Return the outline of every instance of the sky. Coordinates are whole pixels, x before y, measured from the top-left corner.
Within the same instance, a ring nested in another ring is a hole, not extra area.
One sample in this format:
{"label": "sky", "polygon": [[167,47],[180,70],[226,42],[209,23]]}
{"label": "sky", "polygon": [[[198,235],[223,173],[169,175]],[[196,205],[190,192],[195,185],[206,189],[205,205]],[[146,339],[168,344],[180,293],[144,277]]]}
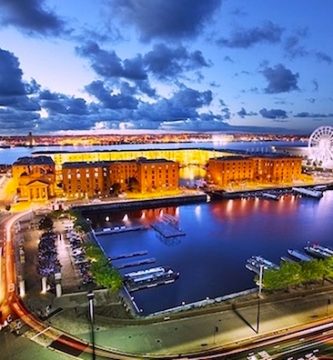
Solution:
{"label": "sky", "polygon": [[0,134],[10,134],[70,132],[76,130],[93,131],[139,130],[178,131],[237,131],[307,133],[322,125],[333,125],[333,43],[331,39],[333,32],[333,1],[327,0],[97,0],[0,0]]}

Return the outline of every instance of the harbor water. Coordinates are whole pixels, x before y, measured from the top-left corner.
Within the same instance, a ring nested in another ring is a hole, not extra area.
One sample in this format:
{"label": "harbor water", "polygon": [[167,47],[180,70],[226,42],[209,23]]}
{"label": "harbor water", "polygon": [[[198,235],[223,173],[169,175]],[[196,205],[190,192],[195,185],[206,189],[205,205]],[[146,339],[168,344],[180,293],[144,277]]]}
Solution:
{"label": "harbor water", "polygon": [[90,218],[94,228],[99,229],[104,227],[145,225],[149,226],[167,214],[179,221],[177,225],[185,235],[167,238],[152,228],[115,234],[105,234],[97,238],[110,258],[122,254],[144,251],[146,255],[129,259],[121,259],[113,261],[114,266],[120,266],[127,262],[136,261],[146,258],[154,258],[156,262],[141,266],[122,269],[121,273],[140,270],[158,266],[166,266],[181,274],[174,283],[134,292],[132,294],[139,308],[146,314],[208,298],[213,298],[255,287],[254,274],[245,268],[247,259],[255,255],[260,255],[276,264],[280,263],[280,256],[286,256],[288,249],[303,249],[309,242],[333,247],[333,223],[331,219],[333,211],[333,191],[326,191],[321,199],[316,199],[290,195],[286,195],[278,201],[257,198],[221,200],[212,202],[176,207],[153,209],[147,209],[123,212],[86,213],[85,216]]}

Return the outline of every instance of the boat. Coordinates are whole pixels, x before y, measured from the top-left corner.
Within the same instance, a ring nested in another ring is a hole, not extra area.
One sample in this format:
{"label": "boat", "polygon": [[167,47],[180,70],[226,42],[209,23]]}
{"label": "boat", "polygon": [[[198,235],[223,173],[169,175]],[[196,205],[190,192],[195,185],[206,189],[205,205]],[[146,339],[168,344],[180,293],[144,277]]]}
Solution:
{"label": "boat", "polygon": [[280,259],[285,262],[295,262],[295,260],[289,257],[285,256],[281,256],[281,258]]}
{"label": "boat", "polygon": [[278,269],[278,266],[270,261],[263,258],[264,257],[258,256],[252,256],[251,258],[247,260],[246,267],[249,270],[254,272],[258,274],[260,273],[260,267],[263,267],[263,270],[274,269]]}
{"label": "boat", "polygon": [[328,258],[328,257],[332,256],[332,255],[319,248],[315,245],[311,245],[313,246],[308,246],[304,247],[304,250],[309,254],[312,256],[322,259]]}
{"label": "boat", "polygon": [[125,278],[132,278],[149,274],[152,274],[161,272],[165,272],[166,270],[166,268],[164,267],[156,267],[154,268],[150,268],[145,270],[135,271],[137,272],[132,272],[125,274],[124,275]]}
{"label": "boat", "polygon": [[288,254],[292,256],[294,258],[299,261],[310,261],[314,259],[310,256],[301,251],[300,251],[293,249],[288,249]]}

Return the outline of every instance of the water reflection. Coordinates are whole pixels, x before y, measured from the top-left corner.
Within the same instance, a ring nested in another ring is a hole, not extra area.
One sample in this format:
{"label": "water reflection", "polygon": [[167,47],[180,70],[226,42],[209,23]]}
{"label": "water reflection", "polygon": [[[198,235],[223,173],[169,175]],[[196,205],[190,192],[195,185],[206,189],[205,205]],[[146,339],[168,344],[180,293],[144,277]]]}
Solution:
{"label": "water reflection", "polygon": [[[259,199],[237,199],[182,206],[119,212],[92,213],[86,214],[91,220],[94,227],[105,226],[107,217],[109,217],[109,226],[120,224],[127,218],[133,224],[150,224],[160,219],[160,214],[175,216],[186,235],[180,238],[166,239],[160,236],[152,229],[113,235],[103,235],[100,240],[106,252],[113,256],[128,252],[148,250],[147,257],[156,257],[156,266],[169,266],[180,273],[179,279],[174,284],[135,293],[136,302],[147,313],[167,308],[179,304],[183,301],[190,302],[202,299],[208,296],[212,298],[255,286],[252,274],[244,266],[247,259],[254,255],[260,255],[278,264],[281,256],[285,256],[289,248],[302,249],[308,241],[333,246],[333,223],[330,218],[333,211],[333,192],[328,190],[320,200],[287,195],[278,201]],[[147,268],[148,266],[133,269]],[[232,277],[227,275],[233,273]]]}

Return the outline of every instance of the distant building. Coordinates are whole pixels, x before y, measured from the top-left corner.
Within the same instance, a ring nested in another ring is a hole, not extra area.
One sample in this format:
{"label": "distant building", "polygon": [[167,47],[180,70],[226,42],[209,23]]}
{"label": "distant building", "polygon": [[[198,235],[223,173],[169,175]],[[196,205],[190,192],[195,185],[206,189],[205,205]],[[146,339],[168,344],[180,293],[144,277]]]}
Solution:
{"label": "distant building", "polygon": [[17,193],[19,200],[28,201],[40,201],[47,200],[55,196],[55,165],[51,157],[45,156],[39,156],[37,157],[22,157],[15,161],[12,167],[12,175],[17,184]]}
{"label": "distant building", "polygon": [[245,182],[254,182],[267,184],[272,183],[291,183],[293,181],[301,178],[302,170],[302,159],[299,157],[293,157],[277,155],[269,155],[265,156],[255,156],[257,157],[241,156],[225,157],[213,158],[209,160],[207,168],[207,180],[212,183],[224,188],[230,185]]}

